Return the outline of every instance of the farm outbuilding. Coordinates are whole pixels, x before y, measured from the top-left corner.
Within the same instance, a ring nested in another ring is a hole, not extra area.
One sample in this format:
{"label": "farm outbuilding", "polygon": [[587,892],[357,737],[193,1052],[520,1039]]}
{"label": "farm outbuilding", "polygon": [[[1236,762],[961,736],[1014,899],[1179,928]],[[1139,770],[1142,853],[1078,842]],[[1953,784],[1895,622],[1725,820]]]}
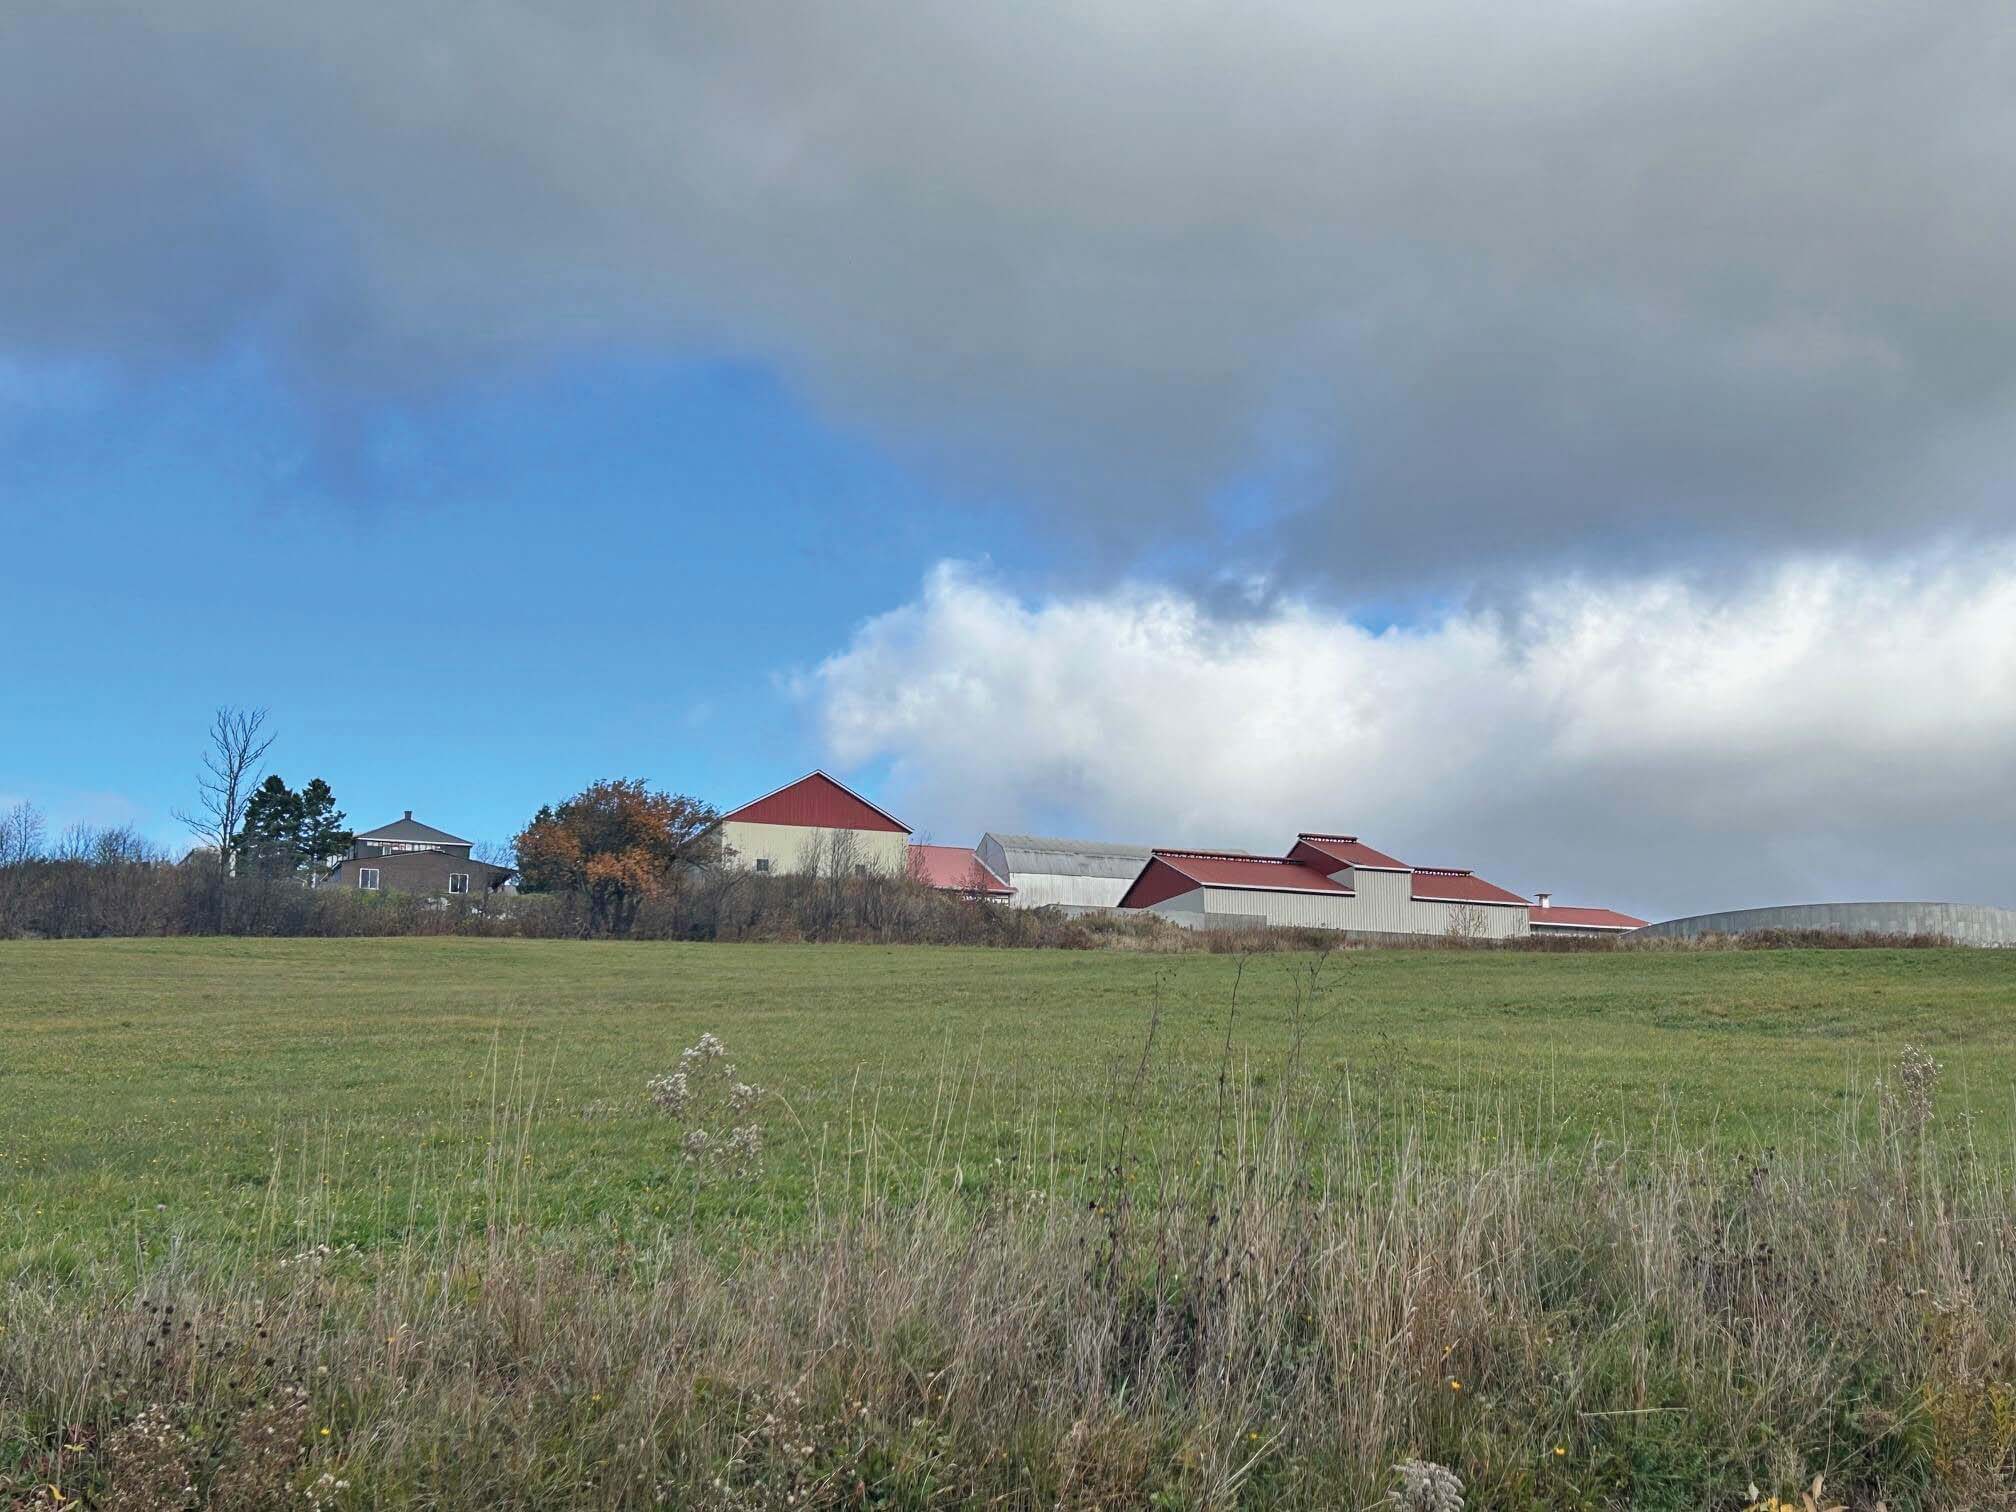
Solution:
{"label": "farm outbuilding", "polygon": [[1028,835],[988,832],[975,851],[984,867],[1013,890],[1013,907],[1110,908],[1116,906],[1151,857],[1147,846]]}
{"label": "farm outbuilding", "polygon": [[1551,893],[1537,893],[1529,912],[1530,932],[1537,936],[1594,938],[1620,936],[1643,927],[1647,921],[1611,909],[1596,907],[1554,905]]}
{"label": "farm outbuilding", "polygon": [[818,770],[725,814],[718,827],[729,863],[762,873],[828,873],[836,870],[860,876],[875,875],[902,876],[907,873],[910,827],[823,772]]}
{"label": "farm outbuilding", "polygon": [[1526,935],[1529,901],[1462,868],[1411,866],[1350,836],[1305,831],[1284,857],[1259,857],[1236,852],[1157,848],[1120,901],[1119,907],[1151,909],[1191,928],[1288,926],[1330,929],[1373,937],[1451,937],[1498,940]]}
{"label": "farm outbuilding", "polygon": [[938,890],[958,893],[971,898],[1002,902],[1012,900],[1014,889],[984,867],[974,849],[954,846],[914,843],[908,847],[909,873],[912,878]]}
{"label": "farm outbuilding", "polygon": [[1765,930],[1808,930],[1855,934],[1942,936],[1960,945],[2016,948],[2016,909],[1986,905],[1915,901],[1892,901],[1785,905],[1734,910],[1673,919],[1646,926],[1642,933],[1645,938],[1686,938],[1707,935],[1734,935]]}

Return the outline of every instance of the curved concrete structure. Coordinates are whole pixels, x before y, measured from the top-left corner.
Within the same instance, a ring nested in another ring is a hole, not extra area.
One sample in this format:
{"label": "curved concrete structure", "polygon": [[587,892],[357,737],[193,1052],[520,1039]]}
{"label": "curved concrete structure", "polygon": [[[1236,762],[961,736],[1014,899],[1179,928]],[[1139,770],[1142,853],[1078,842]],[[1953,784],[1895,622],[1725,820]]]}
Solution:
{"label": "curved concrete structure", "polygon": [[1624,938],[1689,937],[1712,934],[1737,934],[1762,930],[1813,930],[1900,935],[1920,934],[1945,936],[1964,946],[2016,946],[2016,908],[1936,902],[1856,902],[1775,906],[1720,912],[1667,920],[1637,929]]}

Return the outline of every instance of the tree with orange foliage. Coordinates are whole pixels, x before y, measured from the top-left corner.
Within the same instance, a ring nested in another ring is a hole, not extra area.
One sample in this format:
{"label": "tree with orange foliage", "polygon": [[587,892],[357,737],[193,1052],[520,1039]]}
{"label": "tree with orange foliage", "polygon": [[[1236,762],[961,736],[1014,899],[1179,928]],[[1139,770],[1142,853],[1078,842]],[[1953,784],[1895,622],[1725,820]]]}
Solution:
{"label": "tree with orange foliage", "polygon": [[682,870],[718,859],[718,811],[694,797],[653,792],[642,779],[598,781],[556,807],[544,805],[515,841],[523,890],[584,893],[589,906],[589,933],[627,934],[643,902],[674,885]]}

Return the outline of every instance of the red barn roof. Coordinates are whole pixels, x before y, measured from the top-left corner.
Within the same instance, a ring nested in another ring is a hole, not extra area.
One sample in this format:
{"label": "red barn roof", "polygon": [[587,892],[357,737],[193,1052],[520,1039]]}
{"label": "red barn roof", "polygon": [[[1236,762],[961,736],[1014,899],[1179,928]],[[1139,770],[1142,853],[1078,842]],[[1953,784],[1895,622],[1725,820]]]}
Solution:
{"label": "red barn roof", "polygon": [[[1298,858],[1299,853],[1310,852],[1316,858],[1326,858],[1337,863],[1332,870],[1347,866],[1400,871],[1409,870],[1406,864],[1363,843],[1355,836],[1334,835],[1304,832],[1298,835],[1296,846],[1291,849],[1290,858]],[[1310,855],[1299,857],[1309,861]]]}
{"label": "red barn roof", "polygon": [[722,816],[723,821],[770,824],[822,829],[909,833],[911,828],[821,771],[815,771],[798,780],[750,802]]}
{"label": "red barn roof", "polygon": [[932,888],[995,897],[1011,897],[1015,890],[986,868],[972,849],[946,845],[912,844],[908,848],[912,876]]}
{"label": "red barn roof", "polygon": [[1199,886],[1330,894],[1350,896],[1353,891],[1332,880],[1328,875],[1297,859],[1260,857],[1230,852],[1154,849],[1149,862],[1121,900],[1119,907],[1146,907]]}
{"label": "red barn roof", "polygon": [[1530,909],[1530,922],[1535,928],[1544,926],[1626,930],[1642,927],[1648,922],[1607,908],[1552,906],[1546,908],[1534,907]]}
{"label": "red barn roof", "polygon": [[1526,905],[1528,900],[1477,877],[1468,869],[1417,867],[1413,869],[1411,895],[1415,900],[1486,904]]}

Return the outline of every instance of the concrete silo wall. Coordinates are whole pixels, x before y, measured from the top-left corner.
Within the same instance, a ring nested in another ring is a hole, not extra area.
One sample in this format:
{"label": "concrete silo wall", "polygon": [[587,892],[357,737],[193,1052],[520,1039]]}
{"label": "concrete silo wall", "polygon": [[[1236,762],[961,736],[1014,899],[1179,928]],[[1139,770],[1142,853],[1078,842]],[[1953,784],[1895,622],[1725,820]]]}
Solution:
{"label": "concrete silo wall", "polygon": [[1624,938],[1690,937],[1708,934],[1736,934],[1764,930],[1814,930],[1901,935],[1942,935],[1962,944],[1980,946],[2016,946],[2016,909],[1977,905],[1931,902],[1857,902],[1776,906],[1705,914],[1655,923],[1635,931]]}

